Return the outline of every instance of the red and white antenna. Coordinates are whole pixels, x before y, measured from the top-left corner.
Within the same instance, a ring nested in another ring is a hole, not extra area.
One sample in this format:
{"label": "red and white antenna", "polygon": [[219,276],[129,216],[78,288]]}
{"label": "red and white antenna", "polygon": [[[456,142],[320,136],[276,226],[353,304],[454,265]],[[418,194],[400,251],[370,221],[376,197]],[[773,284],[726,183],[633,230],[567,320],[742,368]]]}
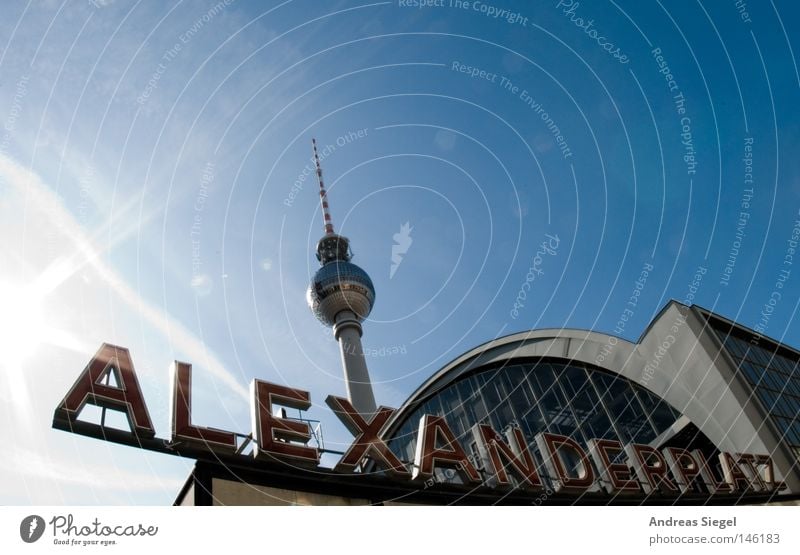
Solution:
{"label": "red and white antenna", "polygon": [[319,158],[315,139],[313,137],[312,140],[313,151],[316,167],[316,171],[318,178],[320,190],[320,199],[324,221],[324,226],[326,235],[334,235],[334,230],[331,217],[329,212],[329,208],[326,191],[323,180],[323,176]]}

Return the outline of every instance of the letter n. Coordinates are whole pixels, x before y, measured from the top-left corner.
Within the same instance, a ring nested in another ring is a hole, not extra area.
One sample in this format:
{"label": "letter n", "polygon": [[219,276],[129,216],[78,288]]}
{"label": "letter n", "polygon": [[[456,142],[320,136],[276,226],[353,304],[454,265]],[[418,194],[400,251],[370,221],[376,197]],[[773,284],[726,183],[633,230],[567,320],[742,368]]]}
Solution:
{"label": "letter n", "polygon": [[511,428],[507,433],[508,443],[504,442],[499,435],[490,426],[483,424],[477,424],[472,427],[472,432],[477,444],[486,468],[493,469],[493,477],[487,481],[490,485],[507,486],[511,485],[507,469],[513,471],[520,479],[523,487],[530,489],[541,489],[542,485],[536,466],[522,432],[518,427]]}

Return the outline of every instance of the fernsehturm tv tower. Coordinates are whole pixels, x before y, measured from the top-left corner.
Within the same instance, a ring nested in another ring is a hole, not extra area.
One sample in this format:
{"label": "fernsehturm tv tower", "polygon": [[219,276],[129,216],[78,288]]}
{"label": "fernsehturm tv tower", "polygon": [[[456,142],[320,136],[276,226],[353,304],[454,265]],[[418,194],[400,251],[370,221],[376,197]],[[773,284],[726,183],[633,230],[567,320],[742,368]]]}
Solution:
{"label": "fernsehturm tv tower", "polygon": [[313,138],[312,143],[319,185],[325,234],[317,243],[316,256],[322,266],[313,277],[307,292],[307,304],[322,323],[333,328],[334,336],[339,344],[349,400],[359,413],[369,418],[377,409],[360,338],[363,332],[361,323],[370,313],[374,304],[375,292],[371,279],[363,269],[350,262],[352,255],[348,239],[334,232],[316,144]]}

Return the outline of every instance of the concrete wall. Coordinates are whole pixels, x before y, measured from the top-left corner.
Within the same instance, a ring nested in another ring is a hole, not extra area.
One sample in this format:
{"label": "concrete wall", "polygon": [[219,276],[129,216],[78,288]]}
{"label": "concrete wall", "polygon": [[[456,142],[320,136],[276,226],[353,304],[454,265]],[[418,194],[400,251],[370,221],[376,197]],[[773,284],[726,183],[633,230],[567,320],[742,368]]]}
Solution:
{"label": "concrete wall", "polygon": [[246,484],[246,483],[216,478],[212,478],[212,485],[213,505],[259,506],[279,506],[302,505],[325,506],[349,506],[368,505],[369,501],[362,499],[354,499],[337,496]]}

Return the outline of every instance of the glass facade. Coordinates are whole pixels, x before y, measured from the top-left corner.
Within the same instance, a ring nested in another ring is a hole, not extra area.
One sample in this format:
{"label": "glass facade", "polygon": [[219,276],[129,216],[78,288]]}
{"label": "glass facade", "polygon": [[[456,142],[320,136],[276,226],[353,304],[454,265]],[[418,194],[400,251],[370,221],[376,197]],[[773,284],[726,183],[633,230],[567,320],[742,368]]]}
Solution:
{"label": "glass facade", "polygon": [[788,444],[796,456],[800,459],[800,368],[797,361],[764,347],[727,333],[727,330],[717,329],[717,333],[728,352],[734,359],[739,373],[748,383],[782,436],[780,439]]}
{"label": "glass facade", "polygon": [[[472,426],[477,423],[489,424],[497,433],[514,426],[521,428],[534,455],[539,456],[533,438],[538,432],[549,432],[571,437],[586,449],[588,439],[596,438],[616,439],[624,444],[632,442],[648,444],[675,422],[681,415],[666,403],[640,386],[615,374],[569,361],[516,362],[500,367],[481,370],[460,378],[421,402],[395,427],[388,444],[400,459],[409,463],[414,459],[419,421],[424,414],[443,415],[468,455],[478,452],[471,433]],[[458,482],[456,472],[437,469],[437,479]]]}

